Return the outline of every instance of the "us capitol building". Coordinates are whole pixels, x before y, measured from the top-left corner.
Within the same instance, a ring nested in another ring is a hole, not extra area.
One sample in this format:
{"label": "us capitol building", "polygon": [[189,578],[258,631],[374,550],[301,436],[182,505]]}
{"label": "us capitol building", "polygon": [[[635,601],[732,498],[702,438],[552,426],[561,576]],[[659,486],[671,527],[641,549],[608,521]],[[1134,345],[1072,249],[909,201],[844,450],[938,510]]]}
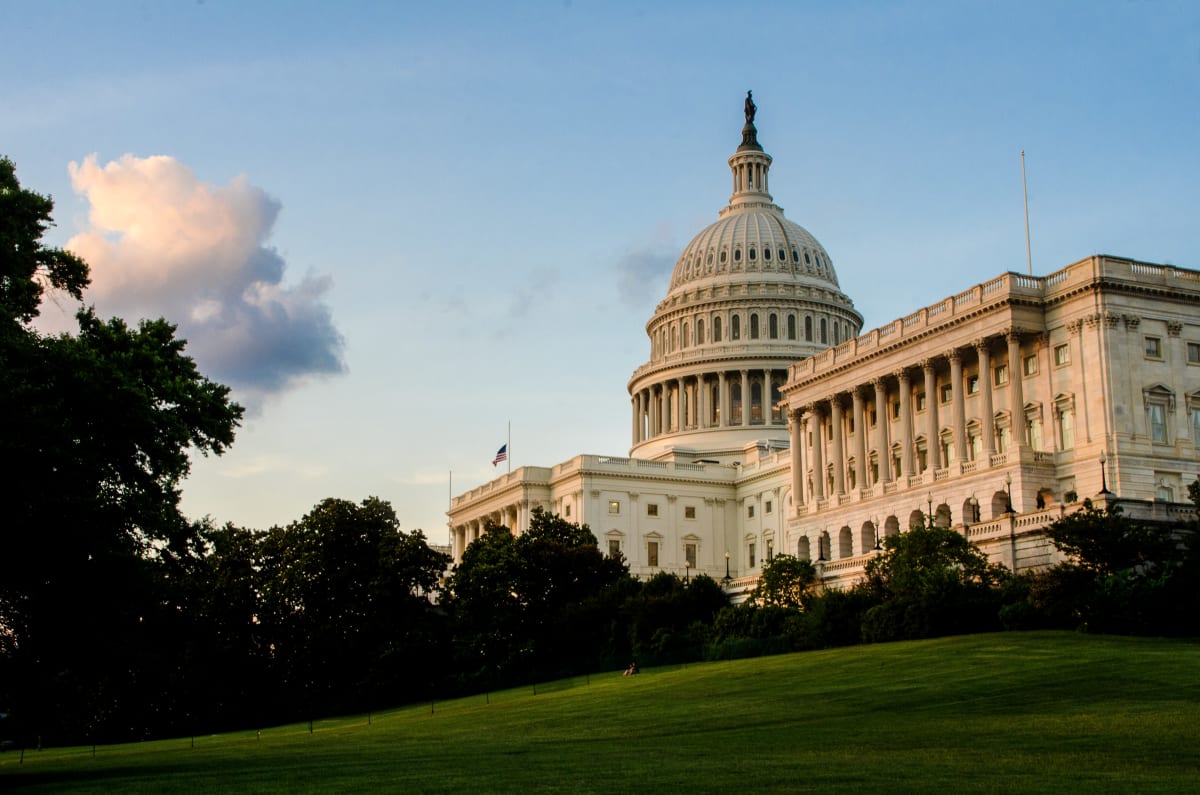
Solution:
{"label": "us capitol building", "polygon": [[844,587],[856,581],[885,538],[920,523],[953,528],[1015,571],[1056,563],[1057,553],[1039,530],[1090,498],[1102,505],[1119,502],[1128,515],[1164,519],[1191,512],[1186,489],[1200,470],[1200,272],[1105,255],[1088,257],[1042,277],[1005,272],[863,333],[863,319],[842,289],[830,255],[807,230],[786,218],[769,193],[770,157],[757,141],[754,104],[748,95],[741,144],[728,160],[733,184],[728,206],[685,247],[674,268],[667,293],[646,326],[651,356],[629,378],[631,446],[628,456],[581,455],[550,467],[524,466],[453,499],[448,513],[454,559],[492,523],[523,533],[534,506],[590,526],[605,552],[624,555],[633,574],[710,575],[740,599],[752,587],[763,564],[780,551],[813,561],[827,587]]}

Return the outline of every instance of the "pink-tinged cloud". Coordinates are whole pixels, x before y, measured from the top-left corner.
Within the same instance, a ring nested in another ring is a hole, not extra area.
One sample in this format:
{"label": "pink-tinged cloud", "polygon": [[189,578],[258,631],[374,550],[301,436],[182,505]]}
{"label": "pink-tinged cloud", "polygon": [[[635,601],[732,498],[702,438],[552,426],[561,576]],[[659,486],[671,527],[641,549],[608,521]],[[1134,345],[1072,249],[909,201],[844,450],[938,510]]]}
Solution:
{"label": "pink-tinged cloud", "polygon": [[206,374],[253,396],[282,391],[307,376],[343,373],[343,340],[323,299],[331,284],[327,276],[308,275],[297,285],[283,285],[286,264],[266,242],[282,205],[241,175],[222,187],[203,183],[185,165],[167,155],[139,158],[128,154],[101,167],[94,154],[69,166],[74,189],[89,200],[88,229],[72,238],[66,247],[82,256],[91,266],[92,284],[85,299],[96,306],[101,315],[117,315],[130,319],[162,316],[179,326],[179,334],[188,340],[188,350]]}

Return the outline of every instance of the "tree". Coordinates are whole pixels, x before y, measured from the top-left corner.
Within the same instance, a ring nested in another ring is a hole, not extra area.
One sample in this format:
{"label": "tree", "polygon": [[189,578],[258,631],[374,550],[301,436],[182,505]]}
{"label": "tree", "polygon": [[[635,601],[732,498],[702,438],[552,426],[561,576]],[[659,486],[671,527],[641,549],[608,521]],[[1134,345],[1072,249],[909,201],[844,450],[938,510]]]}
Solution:
{"label": "tree", "polygon": [[158,653],[148,628],[166,620],[158,568],[164,550],[184,550],[192,530],[178,510],[179,484],[189,471],[191,452],[220,454],[231,444],[242,414],[225,387],[202,377],[167,321],[143,321],[134,329],[120,320],[101,321],[90,309],[80,310],[78,335],[42,336],[26,325],[37,313],[45,286],[58,288],[79,299],[88,281],[86,264],[71,254],[43,246],[40,237],[50,225],[51,200],[20,188],[11,161],[0,158],[0,372],[0,414],[5,423],[0,452],[7,473],[0,486],[6,517],[0,528],[0,547],[8,564],[0,583],[0,626],[7,637],[1,680],[11,689],[16,709],[31,719],[35,711],[47,735],[61,727],[144,727],[157,713],[147,705],[162,680],[144,675]]}
{"label": "tree", "polygon": [[881,602],[863,613],[862,636],[868,642],[986,631],[999,628],[1000,586],[1011,574],[1003,567],[989,563],[986,556],[962,535],[950,529],[913,527],[908,532],[886,538],[884,553],[867,562],[863,588]]}
{"label": "tree", "polygon": [[777,554],[764,565],[752,596],[753,600],[765,606],[776,606],[795,609],[802,609],[818,585],[816,570],[812,563],[787,554]]}

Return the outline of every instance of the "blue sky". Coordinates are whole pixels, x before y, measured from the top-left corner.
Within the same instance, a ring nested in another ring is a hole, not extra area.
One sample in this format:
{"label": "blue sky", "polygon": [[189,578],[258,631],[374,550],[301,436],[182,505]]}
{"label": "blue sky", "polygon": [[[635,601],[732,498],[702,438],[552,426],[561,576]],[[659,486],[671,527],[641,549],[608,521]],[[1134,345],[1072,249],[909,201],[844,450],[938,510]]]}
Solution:
{"label": "blue sky", "polygon": [[1034,271],[1043,274],[1097,252],[1200,268],[1200,5],[1188,2],[1050,3],[601,3],[29,2],[2,0],[6,45],[0,53],[0,152],[14,159],[22,184],[56,198],[54,242],[87,250],[97,279],[89,299],[104,313],[166,315],[179,324],[202,368],[230,383],[252,410],[227,456],[197,461],[183,495],[187,513],[262,528],[293,521],[324,497],[390,499],[403,525],[444,544],[449,471],[456,494],[495,475],[490,463],[512,420],[513,465],[551,465],[581,452],[624,454],[629,446],[628,375],[649,356],[644,329],[678,252],[725,205],[731,185],[725,161],[740,141],[742,97],[753,88],[761,143],[775,159],[771,184],[777,204],[822,242],[869,329],[1026,262],[1019,151],[1026,151]]}

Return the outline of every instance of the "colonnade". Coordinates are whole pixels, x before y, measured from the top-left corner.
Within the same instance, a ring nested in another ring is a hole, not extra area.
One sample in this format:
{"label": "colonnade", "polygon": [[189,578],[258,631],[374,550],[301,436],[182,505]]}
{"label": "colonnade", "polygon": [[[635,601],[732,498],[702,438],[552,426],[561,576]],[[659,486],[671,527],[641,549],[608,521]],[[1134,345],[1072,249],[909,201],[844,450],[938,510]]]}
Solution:
{"label": "colonnade", "polygon": [[482,537],[489,522],[496,525],[507,527],[517,536],[522,533],[530,508],[529,501],[522,500],[485,513],[458,524],[452,525],[451,532],[452,557],[455,562],[460,561],[463,552],[470,543]]}
{"label": "colonnade", "polygon": [[[898,369],[810,403],[794,397],[789,417],[794,504],[798,513],[808,503],[818,503],[863,489],[881,487],[884,493],[937,478],[940,471],[954,465],[990,466],[997,453],[995,409],[995,394],[1000,391],[1011,414],[1012,446],[1017,450],[1024,442],[1021,330],[1012,328],[1003,334],[1007,347],[1001,361],[1007,364],[1007,380],[996,386],[992,350],[995,338],[985,338]],[[977,363],[972,396],[980,437],[974,449],[968,438],[967,396],[968,379],[964,377],[964,364]],[[948,402],[938,387],[949,387]],[[971,462],[977,448],[981,462]],[[943,440],[949,435],[949,443],[943,455]]]}
{"label": "colonnade", "polygon": [[661,435],[699,429],[746,427],[754,425],[781,426],[787,423],[782,413],[775,408],[779,390],[786,381],[786,370],[768,368],[738,369],[672,377],[639,389],[631,395],[633,445]]}

